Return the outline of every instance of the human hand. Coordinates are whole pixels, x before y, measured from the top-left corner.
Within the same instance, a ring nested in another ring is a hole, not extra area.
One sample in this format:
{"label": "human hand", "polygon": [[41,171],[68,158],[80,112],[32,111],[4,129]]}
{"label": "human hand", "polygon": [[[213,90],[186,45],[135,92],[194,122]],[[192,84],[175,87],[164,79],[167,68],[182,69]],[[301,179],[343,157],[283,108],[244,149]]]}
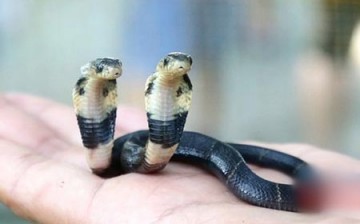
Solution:
{"label": "human hand", "polygon": [[[360,222],[360,215],[345,211],[340,214],[310,214],[294,213],[261,208],[247,204],[234,197],[218,179],[200,168],[180,163],[170,163],[165,170],[157,174],[147,175],[132,173],[109,179],[103,179],[92,174],[87,167],[74,112],[70,107],[36,97],[16,94],[8,94],[0,96],[0,200],[18,215],[26,219],[40,223],[188,223],[309,223],[313,222],[340,223]],[[320,150],[310,146],[293,144],[291,145],[262,145],[300,157],[320,169],[325,170],[335,169],[354,173],[360,173],[360,161],[334,153]],[[146,127],[144,115],[136,110],[120,107],[118,111],[118,120],[116,130],[116,136]],[[274,171],[255,167],[256,173],[263,177],[276,181],[289,183],[290,179]]]}

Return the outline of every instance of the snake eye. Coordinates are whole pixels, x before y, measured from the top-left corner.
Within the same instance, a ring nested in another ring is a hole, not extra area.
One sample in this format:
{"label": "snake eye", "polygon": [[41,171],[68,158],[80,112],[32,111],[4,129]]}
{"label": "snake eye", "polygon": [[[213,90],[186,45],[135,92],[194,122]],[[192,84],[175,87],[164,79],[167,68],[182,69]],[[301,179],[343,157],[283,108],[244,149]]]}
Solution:
{"label": "snake eye", "polygon": [[167,66],[167,65],[169,62],[169,58],[167,56],[164,60],[163,65],[166,66]]}

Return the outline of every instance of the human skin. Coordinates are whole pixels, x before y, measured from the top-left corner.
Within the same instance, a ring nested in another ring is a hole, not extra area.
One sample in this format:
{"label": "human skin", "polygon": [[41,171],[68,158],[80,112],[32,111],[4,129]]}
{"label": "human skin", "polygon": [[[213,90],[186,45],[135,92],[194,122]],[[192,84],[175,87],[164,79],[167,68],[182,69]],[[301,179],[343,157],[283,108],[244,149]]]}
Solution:
{"label": "human skin", "polygon": [[[161,173],[150,175],[132,173],[112,178],[104,179],[92,174],[87,167],[73,108],[58,103],[34,96],[18,94],[1,94],[0,99],[0,201],[10,208],[14,213],[23,218],[38,223],[358,223],[360,219],[359,212],[355,214],[351,211],[319,213],[297,213],[280,211],[252,206],[238,199],[215,177],[199,167],[171,162]],[[274,145],[262,144],[265,146],[297,156],[308,162],[317,169],[330,172],[334,170],[349,173],[360,173],[360,162],[349,157],[319,149],[309,145],[293,144]],[[145,115],[135,109],[119,107],[116,131],[117,136],[146,127]],[[290,182],[289,178],[277,172],[257,167],[253,167],[257,174],[270,180],[286,183]]]}

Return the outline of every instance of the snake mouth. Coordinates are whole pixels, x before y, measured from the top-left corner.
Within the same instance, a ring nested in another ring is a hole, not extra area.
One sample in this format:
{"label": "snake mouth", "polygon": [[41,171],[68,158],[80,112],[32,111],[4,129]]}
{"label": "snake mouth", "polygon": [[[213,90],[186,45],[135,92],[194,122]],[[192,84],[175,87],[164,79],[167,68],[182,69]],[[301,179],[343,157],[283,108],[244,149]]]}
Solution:
{"label": "snake mouth", "polygon": [[191,67],[185,67],[181,66],[181,68],[180,66],[178,70],[183,73],[188,73],[191,69]]}
{"label": "snake mouth", "polygon": [[112,72],[114,71],[109,71],[109,73],[103,76],[103,79],[108,80],[114,80],[118,78],[122,75],[122,72],[120,71]]}

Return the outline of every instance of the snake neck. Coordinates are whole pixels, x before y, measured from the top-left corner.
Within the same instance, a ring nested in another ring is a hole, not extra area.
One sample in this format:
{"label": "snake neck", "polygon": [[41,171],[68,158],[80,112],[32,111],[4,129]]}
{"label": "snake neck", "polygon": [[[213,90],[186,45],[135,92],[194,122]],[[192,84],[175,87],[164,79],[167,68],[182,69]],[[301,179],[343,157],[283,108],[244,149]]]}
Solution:
{"label": "snake neck", "polygon": [[93,78],[81,77],[77,83],[74,89],[73,96],[74,105],[76,114],[86,118],[90,118],[96,121],[100,121],[106,118],[107,114],[116,108],[117,97],[116,84],[116,80],[109,80],[98,78]]}
{"label": "snake neck", "polygon": [[116,80],[108,80],[97,78],[81,77],[75,87],[73,93],[73,101],[83,144],[88,149],[86,152],[87,159],[89,166],[95,173],[99,173],[109,165],[113,144],[114,132],[115,128],[116,110],[117,95],[116,86]]}
{"label": "snake neck", "polygon": [[177,149],[184,127],[189,108],[191,104],[192,88],[190,80],[187,74],[174,78],[170,78],[165,74],[157,72],[148,78],[145,93],[145,110],[146,108],[149,127],[149,138],[146,145],[144,162],[138,171],[141,172],[154,172],[163,169]]}

